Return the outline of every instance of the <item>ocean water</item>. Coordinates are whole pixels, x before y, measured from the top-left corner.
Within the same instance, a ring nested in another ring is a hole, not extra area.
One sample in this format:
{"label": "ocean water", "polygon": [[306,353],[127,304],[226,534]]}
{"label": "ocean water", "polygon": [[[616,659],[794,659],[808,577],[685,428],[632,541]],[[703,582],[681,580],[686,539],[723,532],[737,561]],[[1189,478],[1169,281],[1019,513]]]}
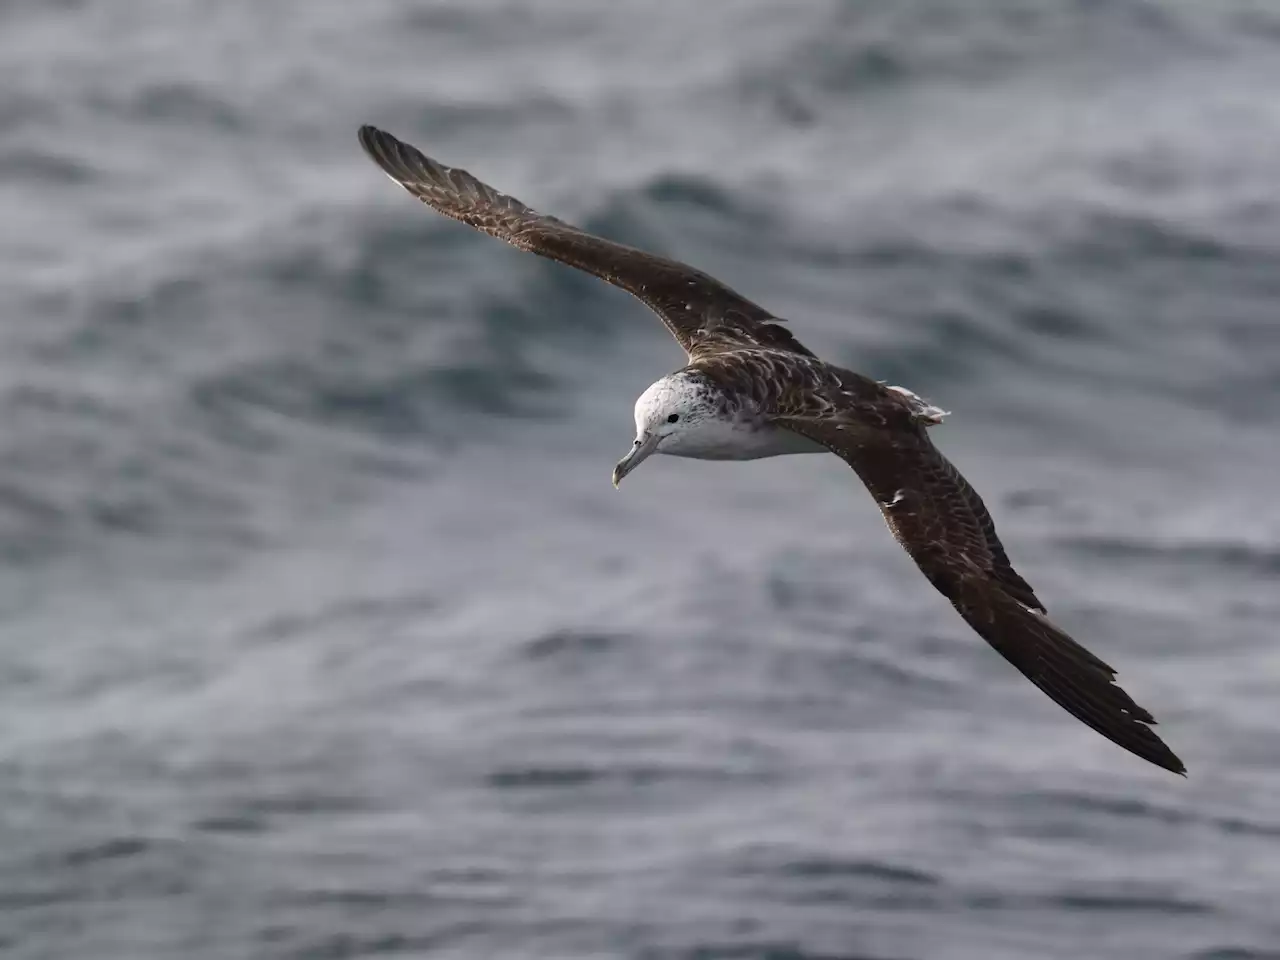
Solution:
{"label": "ocean water", "polygon": [[[1262,960],[1280,953],[1280,97],[1280,8],[1260,0],[1026,0],[776,3],[245,0],[7,0],[0,15],[0,956],[100,960],[408,957]],[[354,132],[367,121],[584,228],[694,262],[780,315],[821,355],[914,390],[953,412],[933,436],[987,499],[1012,559],[1064,626],[1109,662],[1190,769],[1185,782],[1131,757],[1064,714],[974,636],[899,551],[855,476],[832,456],[725,465],[658,458],[613,491],[608,473],[631,441],[633,398],[683,358],[656,320],[618,290],[477,235],[413,203],[362,156]]]}

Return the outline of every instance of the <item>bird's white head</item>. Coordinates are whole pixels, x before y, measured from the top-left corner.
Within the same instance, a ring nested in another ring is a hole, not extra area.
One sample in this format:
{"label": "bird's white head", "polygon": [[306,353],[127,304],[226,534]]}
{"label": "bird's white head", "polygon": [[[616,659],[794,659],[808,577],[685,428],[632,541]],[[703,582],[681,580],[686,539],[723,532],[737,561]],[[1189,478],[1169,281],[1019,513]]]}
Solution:
{"label": "bird's white head", "polygon": [[717,416],[713,389],[698,376],[687,371],[679,371],[656,381],[643,392],[636,402],[634,410],[636,437],[631,450],[615,467],[612,478],[615,487],[644,460],[655,452],[669,453],[676,452],[693,441],[700,427]]}

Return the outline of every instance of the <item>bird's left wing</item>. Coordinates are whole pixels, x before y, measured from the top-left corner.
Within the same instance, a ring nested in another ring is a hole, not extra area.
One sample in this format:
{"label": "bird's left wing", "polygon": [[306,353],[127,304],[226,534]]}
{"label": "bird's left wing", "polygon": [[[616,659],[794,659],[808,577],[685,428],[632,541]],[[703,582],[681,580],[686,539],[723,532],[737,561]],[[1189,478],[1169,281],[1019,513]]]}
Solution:
{"label": "bird's left wing", "polygon": [[1155,719],[1114,682],[1115,670],[1049,621],[1029,585],[1013,570],[995,533],[994,525],[979,495],[932,443],[911,404],[892,390],[843,370],[833,377],[843,389],[819,385],[778,398],[779,415],[772,422],[824,445],[851,465],[875,498],[893,534],[932,584],[949,599],[966,622],[1040,689],[1071,714],[1123,748],[1174,773],[1185,773],[1184,764],[1150,728]]}
{"label": "bird's left wing", "polygon": [[465,170],[444,166],[388,133],[366,125],[359,130],[359,140],[370,158],[392,179],[436,211],[515,246],[590,273],[634,295],[656,313],[691,358],[740,347],[763,347],[811,355],[773,315],[707,274],[688,265],[587,233],[557,218],[540,213],[472,176]]}

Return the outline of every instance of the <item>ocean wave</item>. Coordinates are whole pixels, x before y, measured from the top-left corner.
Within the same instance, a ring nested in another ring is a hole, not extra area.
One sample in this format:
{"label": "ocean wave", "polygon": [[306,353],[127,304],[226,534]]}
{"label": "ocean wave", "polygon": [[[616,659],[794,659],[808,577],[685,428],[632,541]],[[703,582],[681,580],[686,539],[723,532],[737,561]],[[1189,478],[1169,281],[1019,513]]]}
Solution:
{"label": "ocean wave", "polygon": [[1206,569],[1231,570],[1247,575],[1270,577],[1280,572],[1280,545],[1273,546],[1237,541],[1172,540],[1161,542],[1111,535],[1075,534],[1058,538],[1059,544],[1099,559],[1114,561],[1152,561]]}
{"label": "ocean wave", "polygon": [[[1275,606],[1274,426],[1280,413],[1280,206],[1275,202],[1277,13],[1249,0],[1034,0],[796,5],[511,4],[505,0],[380,0],[361,6],[292,0],[229,12],[181,0],[146,5],[2,3],[5,92],[0,98],[0,194],[9,217],[0,280],[9,308],[0,335],[1,804],[13,839],[0,854],[0,948],[55,956],[344,955],[442,950],[483,955],[818,958],[922,955],[1261,958],[1272,941],[1276,844],[1269,630]],[[359,123],[377,122],[583,229],[693,264],[782,316],[821,356],[940,400],[959,414],[939,439],[992,505],[1014,559],[1066,609],[1125,646],[1123,677],[1200,760],[1173,785],[1046,705],[958,621],[896,548],[845,466],[828,457],[727,467],[665,461],[617,498],[604,481],[637,389],[680,362],[679,348],[638,302],[590,276],[512,249],[433,213],[385,182],[354,142]]]}

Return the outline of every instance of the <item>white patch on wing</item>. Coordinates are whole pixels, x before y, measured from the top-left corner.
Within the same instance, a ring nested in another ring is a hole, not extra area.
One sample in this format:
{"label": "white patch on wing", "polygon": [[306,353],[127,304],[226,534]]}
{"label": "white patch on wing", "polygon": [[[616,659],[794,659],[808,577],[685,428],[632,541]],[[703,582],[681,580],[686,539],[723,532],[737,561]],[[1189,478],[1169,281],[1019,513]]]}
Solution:
{"label": "white patch on wing", "polygon": [[913,414],[922,421],[928,424],[939,424],[950,412],[927,402],[911,391],[903,387],[894,385],[886,385],[886,389],[896,392],[907,400]]}

